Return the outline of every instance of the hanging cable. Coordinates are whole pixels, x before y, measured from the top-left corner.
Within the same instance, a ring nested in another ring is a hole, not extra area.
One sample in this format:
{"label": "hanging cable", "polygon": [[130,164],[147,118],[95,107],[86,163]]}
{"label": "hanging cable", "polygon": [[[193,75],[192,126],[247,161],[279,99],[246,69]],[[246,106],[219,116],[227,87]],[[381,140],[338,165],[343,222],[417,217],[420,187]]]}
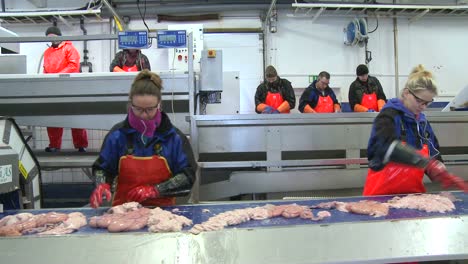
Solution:
{"label": "hanging cable", "polygon": [[372,33],[376,31],[378,29],[379,23],[378,17],[376,13],[373,14],[375,14],[376,22],[376,26],[374,30],[370,31],[368,31],[368,33]]}
{"label": "hanging cable", "polygon": [[140,16],[140,17],[142,20],[144,24],[148,31],[149,32],[150,30],[147,24],[146,23],[145,19],[146,11],[146,0],[144,2],[144,13],[142,14],[140,7],[140,0],[137,0],[137,6]]}

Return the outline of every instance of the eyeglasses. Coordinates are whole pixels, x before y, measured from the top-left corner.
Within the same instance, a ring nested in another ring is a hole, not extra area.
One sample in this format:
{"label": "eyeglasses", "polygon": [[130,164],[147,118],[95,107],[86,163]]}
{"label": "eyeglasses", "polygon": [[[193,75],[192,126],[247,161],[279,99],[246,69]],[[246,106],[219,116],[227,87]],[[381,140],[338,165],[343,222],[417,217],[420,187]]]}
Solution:
{"label": "eyeglasses", "polygon": [[416,100],[417,103],[421,105],[428,106],[433,103],[433,98],[431,101],[427,101],[422,99],[414,94],[410,89],[408,89],[409,93],[413,95]]}
{"label": "eyeglasses", "polygon": [[151,107],[145,108],[139,107],[132,104],[131,103],[131,107],[134,112],[138,114],[143,114],[145,112],[150,115],[156,112],[158,108],[158,106]]}

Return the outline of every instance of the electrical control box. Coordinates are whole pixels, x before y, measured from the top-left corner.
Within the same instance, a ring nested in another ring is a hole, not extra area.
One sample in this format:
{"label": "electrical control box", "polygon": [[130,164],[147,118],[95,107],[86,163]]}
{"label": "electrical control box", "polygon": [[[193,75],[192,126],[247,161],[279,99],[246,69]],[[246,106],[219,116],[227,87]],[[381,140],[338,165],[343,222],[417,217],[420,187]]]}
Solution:
{"label": "electrical control box", "polygon": [[118,32],[118,45],[119,49],[144,49],[148,48],[149,43],[148,38],[148,32],[146,31],[121,31],[123,32]]}
{"label": "electrical control box", "polygon": [[[187,35],[192,32],[193,40],[193,50],[194,70],[199,72],[200,68],[201,51],[203,50],[203,24],[182,24],[180,25],[168,25],[168,30],[173,31],[185,30]],[[177,48],[169,49],[168,55],[169,69],[177,71],[188,71],[188,44],[183,48]]]}
{"label": "electrical control box", "polygon": [[6,145],[0,144],[0,193],[7,193],[19,189],[19,183],[18,154],[10,147]]}
{"label": "electrical control box", "polygon": [[223,90],[223,75],[222,54],[222,50],[203,50],[201,59],[200,82],[200,91],[204,91],[204,92],[208,91],[215,92],[213,91],[219,92]]}

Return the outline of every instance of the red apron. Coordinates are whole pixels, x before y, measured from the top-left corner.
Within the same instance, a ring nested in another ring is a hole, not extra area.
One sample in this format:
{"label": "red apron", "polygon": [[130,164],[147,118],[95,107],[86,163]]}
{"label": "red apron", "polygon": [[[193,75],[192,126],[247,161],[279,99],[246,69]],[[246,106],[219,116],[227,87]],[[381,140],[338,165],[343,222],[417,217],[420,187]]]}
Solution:
{"label": "red apron", "polygon": [[[172,175],[172,173],[165,158],[157,155],[154,155],[150,157],[136,157],[132,155],[127,155],[120,158],[119,165],[119,174],[117,180],[117,184],[112,206],[118,205],[131,201],[127,201],[127,195],[129,191],[138,186],[145,185],[155,185],[169,179]],[[147,206],[166,206],[175,204],[175,197],[168,197],[166,198],[147,199],[140,204]]]}
{"label": "red apron", "polygon": [[[265,100],[265,104],[272,107],[276,109],[285,101],[280,93],[273,93],[269,91],[268,92]],[[290,113],[290,110],[287,111],[283,113]]]}
{"label": "red apron", "polygon": [[379,111],[378,110],[377,96],[375,92],[370,94],[364,93],[360,104],[367,108],[375,111]]}
{"label": "red apron", "polygon": [[315,108],[313,109],[318,113],[334,113],[334,103],[329,94],[328,96],[324,97],[323,96],[319,96],[319,99],[317,104]]}
{"label": "red apron", "polygon": [[131,66],[131,67],[124,65],[123,68],[124,71],[127,72],[137,72],[138,70],[138,69],[137,65]]}
{"label": "red apron", "polygon": [[[369,168],[363,194],[364,196],[396,194],[419,193],[425,193],[426,191],[423,183],[424,169],[402,164],[400,163],[389,162],[381,171],[375,171]],[[422,149],[417,152],[425,157],[429,157],[429,151],[428,147],[425,143]]]}

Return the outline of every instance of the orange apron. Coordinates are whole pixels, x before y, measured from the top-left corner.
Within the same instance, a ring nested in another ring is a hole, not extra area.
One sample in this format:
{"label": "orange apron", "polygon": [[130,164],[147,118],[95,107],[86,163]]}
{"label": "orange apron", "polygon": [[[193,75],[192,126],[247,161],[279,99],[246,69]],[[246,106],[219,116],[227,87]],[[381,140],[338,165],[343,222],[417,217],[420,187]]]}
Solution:
{"label": "orange apron", "polygon": [[[389,162],[381,171],[375,171],[369,168],[367,178],[364,187],[363,196],[397,194],[418,193],[425,193],[426,191],[423,183],[424,169],[402,164],[400,163]],[[429,157],[429,151],[428,147],[425,143],[422,149],[417,152],[425,157]]]}
{"label": "orange apron", "polygon": [[124,71],[127,72],[137,72],[138,70],[138,69],[137,65],[131,66],[131,67],[124,65],[123,68]]}
{"label": "orange apron", "polygon": [[375,92],[374,93],[368,94],[364,93],[360,104],[369,109],[371,109],[375,111],[379,111],[378,110],[377,96]]}
{"label": "orange apron", "polygon": [[317,104],[315,108],[313,109],[318,113],[334,113],[334,103],[330,95],[329,95],[325,97],[319,95],[319,99]]}
{"label": "orange apron", "polygon": [[[119,174],[117,180],[117,184],[112,206],[119,205],[130,201],[127,200],[127,195],[129,191],[138,186],[145,185],[149,185],[153,186],[162,182],[168,179],[172,176],[172,173],[165,158],[157,155],[154,155],[150,157],[136,157],[132,155],[127,155],[120,158],[119,165]],[[140,203],[145,206],[166,206],[175,204],[175,197],[164,197],[160,198],[148,199]]]}
{"label": "orange apron", "polygon": [[[285,101],[280,93],[273,93],[269,91],[268,92],[265,100],[265,104],[272,107],[276,109]],[[287,111],[283,113],[290,113],[290,110]]]}

